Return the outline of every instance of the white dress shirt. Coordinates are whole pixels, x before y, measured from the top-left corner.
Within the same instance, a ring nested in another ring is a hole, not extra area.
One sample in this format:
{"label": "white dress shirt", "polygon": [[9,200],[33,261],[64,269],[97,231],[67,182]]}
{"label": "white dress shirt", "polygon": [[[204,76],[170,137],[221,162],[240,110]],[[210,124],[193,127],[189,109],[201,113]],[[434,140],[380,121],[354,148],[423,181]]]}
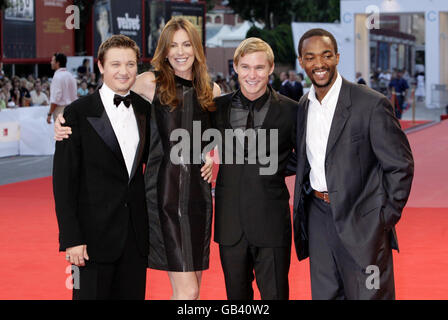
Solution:
{"label": "white dress shirt", "polygon": [[133,165],[140,138],[137,123],[132,105],[132,104],[127,108],[122,101],[117,108],[114,103],[113,100],[115,93],[104,82],[99,91],[104,107],[120,146],[121,151],[130,177]]}
{"label": "white dress shirt", "polygon": [[336,81],[327,93],[321,104],[315,94],[314,84],[309,93],[308,98],[310,101],[308,109],[306,136],[306,154],[311,168],[310,175],[310,179],[311,187],[315,190],[322,192],[328,191],[325,172],[325,157],[329,134],[332,122],[338,99],[342,84],[342,78],[338,72]]}
{"label": "white dress shirt", "polygon": [[51,82],[50,89],[50,102],[58,105],[59,106],[66,106],[78,99],[77,92],[77,84],[76,80],[72,74],[64,68],[58,68],[55,72]]}

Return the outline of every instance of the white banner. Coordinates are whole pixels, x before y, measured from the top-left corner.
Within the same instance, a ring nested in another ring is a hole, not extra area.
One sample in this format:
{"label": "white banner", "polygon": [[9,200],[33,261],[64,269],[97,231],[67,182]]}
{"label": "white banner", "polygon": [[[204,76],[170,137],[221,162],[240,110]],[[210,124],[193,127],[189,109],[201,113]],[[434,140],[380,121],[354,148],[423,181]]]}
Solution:
{"label": "white banner", "polygon": [[16,141],[19,141],[20,137],[20,126],[19,122],[3,122],[5,123],[0,123],[0,143]]}
{"label": "white banner", "polygon": [[0,111],[0,157],[19,155],[53,155],[55,146],[54,135],[54,125],[46,123],[47,114],[49,110],[49,106],[35,106],[33,107],[25,107],[13,109],[8,109]]}

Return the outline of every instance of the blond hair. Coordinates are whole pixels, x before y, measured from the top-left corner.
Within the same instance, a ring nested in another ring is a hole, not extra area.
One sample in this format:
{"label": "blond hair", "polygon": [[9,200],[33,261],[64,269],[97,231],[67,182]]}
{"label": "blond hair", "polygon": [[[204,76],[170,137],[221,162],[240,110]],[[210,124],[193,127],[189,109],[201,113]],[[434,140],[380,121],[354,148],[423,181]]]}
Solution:
{"label": "blond hair", "polygon": [[272,49],[268,43],[259,38],[253,37],[245,39],[241,42],[235,51],[234,56],[234,64],[238,66],[239,59],[247,54],[258,52],[265,52],[267,56],[269,65],[271,68],[274,63],[274,55]]}

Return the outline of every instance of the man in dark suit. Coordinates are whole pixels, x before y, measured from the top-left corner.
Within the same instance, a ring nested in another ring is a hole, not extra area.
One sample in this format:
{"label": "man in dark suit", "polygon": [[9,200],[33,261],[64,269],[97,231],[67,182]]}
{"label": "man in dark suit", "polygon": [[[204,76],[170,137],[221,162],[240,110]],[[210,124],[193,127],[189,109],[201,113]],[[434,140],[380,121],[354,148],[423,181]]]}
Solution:
{"label": "man in dark suit", "polygon": [[297,120],[299,125],[297,132],[297,157],[294,199],[294,237],[298,258],[302,260],[309,256],[313,299],[395,299],[392,253],[392,248],[398,249],[395,228],[410,193],[414,167],[412,153],[407,139],[394,115],[390,102],[382,95],[365,86],[351,83],[342,78],[337,71],[339,57],[336,41],[331,33],[321,29],[312,29],[303,35],[299,43],[299,62],[313,83],[310,93],[300,100]]}
{"label": "man in dark suit", "polygon": [[[229,132],[246,132],[243,136],[237,134],[231,141],[223,141],[221,152],[221,161],[217,178],[215,193],[215,241],[219,243],[221,262],[224,273],[228,300],[253,300],[252,282],[255,276],[262,299],[289,299],[288,277],[291,247],[291,222],[289,202],[289,193],[284,180],[286,166],[293,149],[296,129],[295,124],[297,103],[275,92],[268,84],[269,76],[274,70],[274,56],[271,49],[267,43],[257,38],[250,38],[243,41],[236,50],[234,56],[234,66],[241,88],[237,91],[215,99],[217,110],[212,116],[214,127],[218,129],[223,137]],[[272,161],[265,161],[268,153]],[[265,141],[261,137],[265,132]],[[239,156],[242,161],[238,162]]]}
{"label": "man in dark suit", "polygon": [[145,293],[147,258],[149,245],[148,222],[144,190],[143,165],[147,156],[147,147],[146,134],[147,128],[148,104],[143,98],[129,90],[136,80],[139,49],[135,42],[126,36],[116,35],[103,42],[99,49],[98,58],[98,66],[103,77],[103,86],[93,94],[77,100],[65,109],[64,116],[66,123],[72,130],[71,138],[56,143],[53,172],[53,186],[56,211],[59,228],[60,251],[65,251],[67,260],[79,270],[72,276],[76,276],[72,299],[144,299]]}
{"label": "man in dark suit", "polygon": [[303,87],[301,83],[302,82],[297,81],[297,75],[295,71],[296,70],[290,70],[286,76],[286,80],[283,81],[281,87],[279,91],[279,93],[288,97],[293,100],[297,101],[298,102],[303,95]]}
{"label": "man in dark suit", "polygon": [[284,72],[281,72],[279,76],[281,84],[278,92],[283,95],[288,96],[288,91],[289,77],[288,73]]}
{"label": "man in dark suit", "polygon": [[356,75],[356,80],[355,80],[357,84],[367,85],[366,81],[363,78],[361,73],[359,72],[357,72]]}
{"label": "man in dark suit", "polygon": [[303,87],[301,82],[297,80],[297,75],[295,71],[296,70],[290,70],[289,73],[289,93],[288,97],[298,102],[303,95]]}

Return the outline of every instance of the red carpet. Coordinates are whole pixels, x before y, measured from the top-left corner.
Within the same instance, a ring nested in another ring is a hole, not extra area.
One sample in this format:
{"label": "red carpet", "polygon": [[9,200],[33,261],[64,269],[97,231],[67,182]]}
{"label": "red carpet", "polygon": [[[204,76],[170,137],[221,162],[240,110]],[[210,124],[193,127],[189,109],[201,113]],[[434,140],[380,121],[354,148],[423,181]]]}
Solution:
{"label": "red carpet", "polygon": [[[416,163],[415,177],[410,200],[397,227],[397,231],[401,250],[398,254],[394,251],[394,262],[397,299],[448,299],[448,217],[448,169],[448,122],[437,125],[409,135]],[[52,194],[51,178],[44,178],[4,186],[0,186],[0,201],[1,205],[0,222],[0,299],[71,299],[71,291],[64,287],[68,276],[66,269],[68,265],[64,259],[64,254],[58,252],[58,234]],[[204,272],[201,293],[201,299],[226,299],[224,281],[219,259],[218,248],[212,241],[210,270]],[[308,266],[308,261],[298,262],[293,251],[290,272],[290,299],[310,299],[310,284]],[[169,299],[171,292],[169,281],[165,272],[150,270],[148,274],[147,299]],[[292,191],[292,179],[288,177],[288,185]]]}
{"label": "red carpet", "polygon": [[414,128],[431,122],[432,121],[422,120],[418,121],[406,120],[401,120],[399,121],[402,129],[405,130],[412,128]]}
{"label": "red carpet", "polygon": [[[0,218],[0,241],[1,245],[0,259],[4,262],[0,264],[0,299],[71,299],[71,291],[65,288],[65,283],[69,275],[65,273],[68,265],[64,259],[64,254],[58,252],[58,232],[54,209],[51,180],[49,177],[30,181],[0,186],[0,200],[2,207]],[[210,269],[203,274],[201,299],[226,299],[224,281],[219,259],[218,247],[213,241],[211,247],[211,259]],[[296,299],[310,299],[308,267],[308,262],[298,263],[293,255],[291,270],[291,298]],[[148,282],[147,299],[169,299],[171,293],[170,284],[166,272],[151,270],[148,273]],[[260,298],[257,291],[256,297]]]}
{"label": "red carpet", "polygon": [[422,130],[409,134],[408,137],[414,155],[415,167],[415,174],[411,191],[408,207],[431,207],[448,208],[448,121],[443,121],[438,124]]}

